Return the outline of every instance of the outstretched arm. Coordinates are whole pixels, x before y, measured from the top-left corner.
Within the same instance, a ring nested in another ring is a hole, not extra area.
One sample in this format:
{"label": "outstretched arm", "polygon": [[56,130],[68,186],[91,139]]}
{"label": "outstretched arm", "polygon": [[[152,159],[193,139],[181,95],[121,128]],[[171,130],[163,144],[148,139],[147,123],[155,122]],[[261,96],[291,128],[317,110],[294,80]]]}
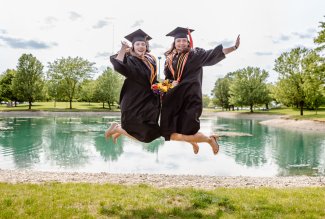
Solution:
{"label": "outstretched arm", "polygon": [[225,48],[224,47],[223,52],[225,55],[234,51],[239,48],[240,42],[240,36],[239,34],[236,40],[235,46],[229,47],[230,48]]}

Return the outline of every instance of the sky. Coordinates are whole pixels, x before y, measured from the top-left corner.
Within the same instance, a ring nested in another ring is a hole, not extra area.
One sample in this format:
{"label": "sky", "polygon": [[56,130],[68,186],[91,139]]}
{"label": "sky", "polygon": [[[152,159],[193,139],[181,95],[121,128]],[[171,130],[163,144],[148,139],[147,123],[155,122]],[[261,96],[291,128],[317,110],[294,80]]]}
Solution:
{"label": "sky", "polygon": [[54,1],[44,0],[31,0],[27,1],[17,0],[0,0],[0,74],[7,69],[15,69],[20,56],[25,53],[30,53],[43,63],[45,73],[48,63],[63,57],[81,57],[95,63],[97,70],[94,75],[94,79],[98,77],[105,68],[112,67],[108,57],[117,52],[120,48],[123,37],[140,28],[153,38],[150,42],[151,53],[157,57],[161,55],[160,68],[160,75],[163,79],[163,69],[165,58],[163,54],[171,45],[173,38],[164,36],[178,26],[191,28],[195,30],[192,34],[194,46],[206,49],[211,49],[221,44],[225,47],[233,46],[239,33],[241,37],[241,44],[238,50],[227,55],[226,59],[213,66],[204,68],[203,84],[202,88],[204,94],[210,94],[216,80],[223,77],[228,73],[250,66],[263,69],[269,72],[268,82],[274,82],[277,78],[277,74],[273,69],[275,59],[282,53],[297,47],[315,48],[313,41],[320,30],[319,22],[325,22],[325,0],[206,0],[196,1],[174,0],[154,1],[145,0],[141,1],[123,0],[119,1],[99,0],[58,0]]}

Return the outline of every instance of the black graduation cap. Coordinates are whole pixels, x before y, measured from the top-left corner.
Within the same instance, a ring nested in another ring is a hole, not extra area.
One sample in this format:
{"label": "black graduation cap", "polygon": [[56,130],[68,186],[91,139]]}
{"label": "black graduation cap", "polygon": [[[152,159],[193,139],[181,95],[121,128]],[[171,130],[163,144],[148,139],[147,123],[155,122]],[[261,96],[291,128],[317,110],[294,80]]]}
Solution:
{"label": "black graduation cap", "polygon": [[188,33],[188,29],[191,32],[195,31],[194,30],[186,28],[178,27],[176,28],[165,36],[173,36],[175,39],[180,38],[187,38]]}
{"label": "black graduation cap", "polygon": [[130,34],[124,37],[128,40],[133,43],[137,41],[148,41],[152,39],[150,36],[140,29],[137,30]]}

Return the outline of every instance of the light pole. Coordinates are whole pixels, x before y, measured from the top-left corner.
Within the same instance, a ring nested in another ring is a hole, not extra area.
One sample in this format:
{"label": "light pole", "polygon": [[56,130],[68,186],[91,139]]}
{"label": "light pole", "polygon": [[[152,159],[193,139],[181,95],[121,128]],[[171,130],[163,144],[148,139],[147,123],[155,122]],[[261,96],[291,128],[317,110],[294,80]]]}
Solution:
{"label": "light pole", "polygon": [[158,80],[160,80],[160,64],[161,56],[158,56]]}

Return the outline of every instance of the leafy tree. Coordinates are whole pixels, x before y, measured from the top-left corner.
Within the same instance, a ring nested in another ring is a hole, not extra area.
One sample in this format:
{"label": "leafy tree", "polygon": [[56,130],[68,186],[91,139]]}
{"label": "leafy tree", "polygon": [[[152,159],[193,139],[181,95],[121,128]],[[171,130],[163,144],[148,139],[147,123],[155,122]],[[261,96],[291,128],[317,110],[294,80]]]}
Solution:
{"label": "leafy tree", "polygon": [[211,101],[209,96],[205,94],[204,94],[202,98],[203,100],[203,107],[206,108],[209,106],[210,102]]}
{"label": "leafy tree", "polygon": [[96,81],[92,80],[84,80],[82,84],[81,83],[81,88],[79,94],[79,98],[80,100],[88,102],[90,106],[90,102],[94,100],[94,93],[96,85]]}
{"label": "leafy tree", "polygon": [[96,63],[92,63],[80,57],[73,58],[70,57],[66,58],[56,59],[53,63],[49,63],[48,78],[52,82],[51,95],[55,94],[56,97],[61,97],[67,99],[70,103],[70,109],[72,109],[72,101],[76,95],[76,93],[79,89],[80,84],[85,80],[90,78],[95,70],[96,69],[92,66]]}
{"label": "leafy tree", "polygon": [[103,103],[103,109],[104,107],[104,103],[107,102],[109,106],[109,109],[111,109],[111,105],[115,102],[118,102],[120,92],[123,80],[121,75],[115,72],[110,68],[108,67],[96,81],[96,88],[94,94],[94,99]]}
{"label": "leafy tree", "polygon": [[297,105],[300,109],[300,115],[304,115],[303,114],[304,107],[309,105],[314,106],[320,100],[319,97],[321,93],[323,81],[322,80],[322,74],[320,70],[320,66],[321,58],[315,51],[304,48],[297,47],[299,48],[292,49],[290,52],[286,52],[280,55],[275,62],[274,70],[279,73],[279,80],[276,85],[274,96],[278,101],[288,106],[292,106]]}
{"label": "leafy tree", "polygon": [[42,98],[42,91],[44,83],[43,72],[43,66],[39,60],[31,54],[24,54],[18,59],[17,71],[12,83],[14,94],[16,96],[21,100],[28,101],[29,105],[29,109],[31,109],[32,103],[36,100]]}
{"label": "leafy tree", "polygon": [[4,101],[2,100],[9,101],[14,101],[16,107],[16,103],[18,100],[16,96],[15,96],[13,91],[12,82],[16,74],[16,71],[11,69],[7,69],[0,77],[0,101]]}
{"label": "leafy tree", "polygon": [[222,109],[230,109],[230,105],[229,101],[230,97],[230,87],[231,79],[230,77],[226,77],[224,78],[220,78],[215,82],[215,86],[213,90],[212,89],[212,94],[214,97],[214,103],[222,107]]}
{"label": "leafy tree", "polygon": [[320,27],[321,29],[319,33],[318,31],[318,35],[315,39],[314,37],[314,42],[318,45],[320,46],[315,50],[320,51],[325,49],[325,22],[320,22],[319,28]]}
{"label": "leafy tree", "polygon": [[258,104],[263,104],[267,98],[268,92],[266,86],[266,80],[268,76],[268,72],[264,70],[260,70],[259,68],[247,67],[247,68],[239,70],[235,72],[233,81],[230,86],[230,103],[235,105],[246,106],[250,106],[250,112],[253,112],[253,107]]}

